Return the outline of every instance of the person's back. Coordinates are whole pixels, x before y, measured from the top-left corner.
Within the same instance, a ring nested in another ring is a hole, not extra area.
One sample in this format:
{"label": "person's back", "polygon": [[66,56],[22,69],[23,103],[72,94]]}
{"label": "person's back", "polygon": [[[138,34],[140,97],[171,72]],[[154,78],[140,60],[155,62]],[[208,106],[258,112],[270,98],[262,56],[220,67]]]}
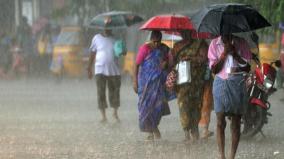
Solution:
{"label": "person's back", "polygon": [[102,116],[101,122],[107,122],[106,114],[105,110],[108,106],[106,98],[106,88],[108,88],[109,100],[109,105],[114,109],[113,116],[118,123],[120,120],[118,116],[118,109],[120,106],[120,92],[121,80],[120,73],[118,65],[118,59],[114,57],[114,49],[113,51],[114,40],[112,37],[112,31],[108,29],[105,29],[103,34],[99,34],[95,35],[93,39],[90,47],[90,51],[89,62],[87,70],[88,70],[88,75],[89,79],[93,79],[93,72],[95,69],[95,77],[97,86],[97,90],[98,108],[100,109]]}
{"label": "person's back", "polygon": [[101,35],[103,34],[96,34],[93,39],[91,49],[95,49],[96,50],[95,69],[95,74],[114,75],[120,75],[119,67],[117,58],[115,58],[113,50],[114,41],[115,41],[112,37],[106,36]]}

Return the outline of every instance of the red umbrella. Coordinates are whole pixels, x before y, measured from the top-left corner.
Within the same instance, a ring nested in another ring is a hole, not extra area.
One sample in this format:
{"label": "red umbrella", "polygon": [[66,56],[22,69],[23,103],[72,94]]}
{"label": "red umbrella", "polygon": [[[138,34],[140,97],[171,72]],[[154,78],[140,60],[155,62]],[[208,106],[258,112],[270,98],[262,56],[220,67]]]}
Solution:
{"label": "red umbrella", "polygon": [[178,30],[190,30],[194,29],[192,24],[190,20],[187,16],[172,14],[174,15],[161,15],[155,16],[148,20],[140,29],[143,30],[171,30],[169,31]]}
{"label": "red umbrella", "polygon": [[[212,39],[216,37],[211,34],[207,32],[196,32],[196,30],[193,30],[191,34],[191,37],[195,39]],[[180,36],[179,35],[181,34],[177,31],[165,31],[166,34],[171,34]]]}

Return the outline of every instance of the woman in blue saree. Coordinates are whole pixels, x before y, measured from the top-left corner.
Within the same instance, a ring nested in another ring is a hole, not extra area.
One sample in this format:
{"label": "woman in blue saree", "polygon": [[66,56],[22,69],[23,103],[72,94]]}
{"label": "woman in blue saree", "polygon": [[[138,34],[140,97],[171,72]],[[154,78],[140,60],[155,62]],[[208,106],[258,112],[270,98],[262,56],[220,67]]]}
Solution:
{"label": "woman in blue saree", "polygon": [[160,140],[161,136],[158,126],[160,122],[162,116],[170,114],[170,108],[169,110],[168,100],[174,98],[174,95],[171,95],[166,89],[165,83],[168,72],[169,58],[169,49],[166,45],[161,43],[162,35],[160,31],[152,31],[151,36],[151,42],[143,45],[140,48],[138,54],[136,58],[136,65],[134,73],[133,84],[134,89],[137,94],[138,92],[139,99],[138,103],[139,117],[139,126],[141,131],[149,133],[149,136],[146,138],[151,140],[155,138]]}

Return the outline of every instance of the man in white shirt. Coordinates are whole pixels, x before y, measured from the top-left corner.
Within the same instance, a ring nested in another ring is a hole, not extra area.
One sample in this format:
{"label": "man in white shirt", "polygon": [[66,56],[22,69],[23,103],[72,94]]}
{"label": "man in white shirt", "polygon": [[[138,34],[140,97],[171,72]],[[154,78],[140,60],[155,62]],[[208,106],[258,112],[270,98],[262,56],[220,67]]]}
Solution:
{"label": "man in white shirt", "polygon": [[88,75],[89,79],[93,79],[93,70],[95,70],[95,75],[97,87],[98,106],[101,112],[102,118],[101,122],[107,122],[106,114],[105,110],[108,106],[107,107],[106,94],[106,86],[108,87],[109,101],[111,107],[114,108],[113,116],[119,123],[119,119],[117,111],[120,104],[120,90],[121,80],[119,67],[118,63],[118,59],[114,55],[114,51],[113,46],[115,41],[112,35],[112,31],[107,29],[106,28],[102,34],[97,34],[93,37],[92,42],[90,48],[91,53],[90,53],[88,69]]}

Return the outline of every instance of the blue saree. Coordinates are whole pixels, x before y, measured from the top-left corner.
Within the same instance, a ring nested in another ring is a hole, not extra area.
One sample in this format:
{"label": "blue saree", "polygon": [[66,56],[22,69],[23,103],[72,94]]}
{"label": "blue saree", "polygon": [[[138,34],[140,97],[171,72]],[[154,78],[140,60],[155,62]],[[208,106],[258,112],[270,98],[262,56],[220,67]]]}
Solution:
{"label": "blue saree", "polygon": [[168,92],[166,89],[165,83],[168,71],[161,69],[161,63],[164,58],[167,54],[161,49],[152,49],[149,54],[141,64],[140,64],[138,76],[138,93],[139,99],[138,103],[139,117],[139,126],[141,131],[146,132],[153,132],[158,126],[162,116],[170,114],[170,108],[169,110],[168,100],[174,99],[175,95]]}

